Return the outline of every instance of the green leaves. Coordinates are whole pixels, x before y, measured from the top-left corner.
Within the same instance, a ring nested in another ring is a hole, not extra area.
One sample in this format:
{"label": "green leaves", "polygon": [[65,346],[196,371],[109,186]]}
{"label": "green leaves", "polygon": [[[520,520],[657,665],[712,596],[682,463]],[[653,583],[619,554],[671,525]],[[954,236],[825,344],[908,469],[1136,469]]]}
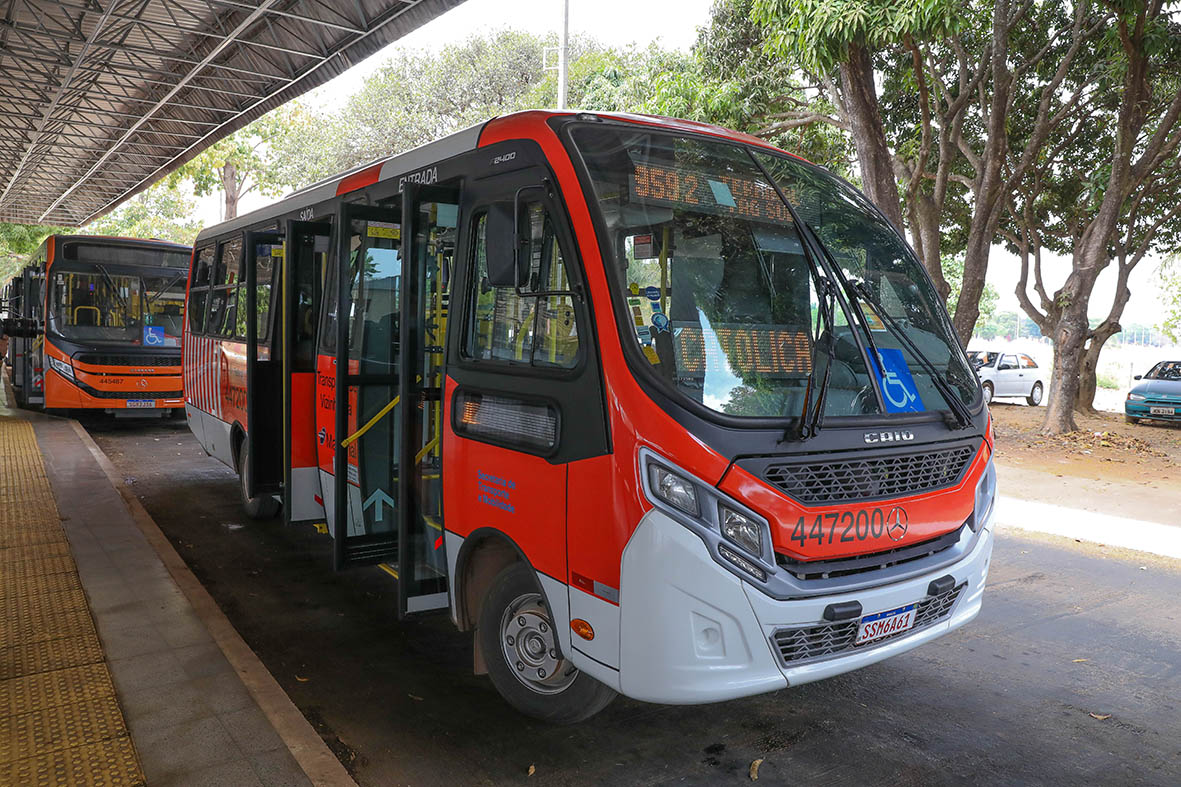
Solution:
{"label": "green leaves", "polygon": [[957,29],[961,23],[960,4],[945,0],[754,0],[753,19],[767,29],[768,52],[797,60],[805,67],[820,73],[831,73],[847,58],[848,46],[859,44],[875,50],[899,44],[908,38],[923,39],[946,35]]}

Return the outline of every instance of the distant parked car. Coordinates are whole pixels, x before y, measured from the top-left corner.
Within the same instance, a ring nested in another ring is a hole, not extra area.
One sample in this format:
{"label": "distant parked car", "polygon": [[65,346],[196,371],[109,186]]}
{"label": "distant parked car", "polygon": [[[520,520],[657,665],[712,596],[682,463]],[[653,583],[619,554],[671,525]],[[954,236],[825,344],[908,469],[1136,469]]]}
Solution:
{"label": "distant parked car", "polygon": [[1042,400],[1046,383],[1036,362],[1028,354],[985,350],[969,350],[968,356],[981,382],[986,403],[990,403],[994,398],[1024,397],[1030,406],[1039,406]]}
{"label": "distant parked car", "polygon": [[1164,361],[1157,363],[1146,375],[1136,375],[1134,379],[1140,382],[1129,391],[1125,403],[1125,420],[1129,423],[1135,423],[1141,419],[1177,422],[1181,421],[1181,361]]}

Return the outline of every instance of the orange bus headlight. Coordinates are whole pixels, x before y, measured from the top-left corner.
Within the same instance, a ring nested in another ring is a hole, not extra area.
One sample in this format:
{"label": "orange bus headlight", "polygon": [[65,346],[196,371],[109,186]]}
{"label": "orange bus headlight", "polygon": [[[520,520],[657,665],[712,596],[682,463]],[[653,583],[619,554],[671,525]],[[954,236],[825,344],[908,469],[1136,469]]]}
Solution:
{"label": "orange bus headlight", "polygon": [[49,355],[46,355],[50,365],[50,367],[71,381],[75,379],[74,371],[71,364]]}

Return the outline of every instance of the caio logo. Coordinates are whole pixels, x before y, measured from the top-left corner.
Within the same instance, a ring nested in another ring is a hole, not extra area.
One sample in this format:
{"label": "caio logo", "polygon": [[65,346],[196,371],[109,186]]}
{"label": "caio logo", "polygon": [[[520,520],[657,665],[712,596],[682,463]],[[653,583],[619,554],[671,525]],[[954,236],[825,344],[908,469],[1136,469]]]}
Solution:
{"label": "caio logo", "polygon": [[869,432],[863,433],[864,442],[868,444],[902,442],[914,441],[914,434],[909,430],[895,430],[891,431]]}

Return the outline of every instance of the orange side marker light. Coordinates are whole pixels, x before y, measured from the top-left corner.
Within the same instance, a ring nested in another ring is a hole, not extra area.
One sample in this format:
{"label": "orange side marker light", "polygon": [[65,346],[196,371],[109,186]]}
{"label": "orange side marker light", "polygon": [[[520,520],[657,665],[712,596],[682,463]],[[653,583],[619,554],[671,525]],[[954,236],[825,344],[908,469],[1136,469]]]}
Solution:
{"label": "orange side marker light", "polygon": [[590,623],[580,618],[576,618],[571,620],[570,626],[574,633],[588,641],[593,640],[595,635],[593,628]]}

